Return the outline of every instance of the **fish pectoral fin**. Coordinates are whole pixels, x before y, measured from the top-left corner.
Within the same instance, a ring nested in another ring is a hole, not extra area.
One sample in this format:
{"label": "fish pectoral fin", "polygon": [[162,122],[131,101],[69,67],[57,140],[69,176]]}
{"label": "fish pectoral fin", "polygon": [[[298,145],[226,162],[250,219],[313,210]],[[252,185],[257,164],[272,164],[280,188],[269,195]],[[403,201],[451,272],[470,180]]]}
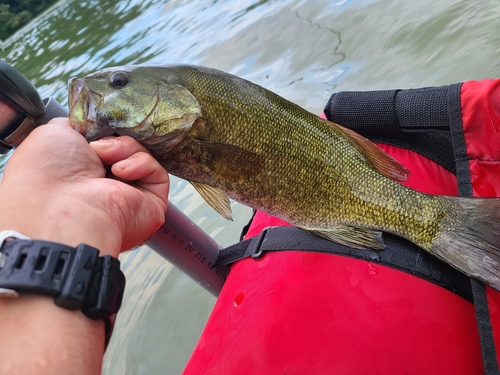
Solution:
{"label": "fish pectoral fin", "polygon": [[325,238],[329,240],[349,247],[361,249],[367,249],[380,250],[384,248],[384,245],[382,236],[382,232],[364,228],[349,226],[338,226],[328,229],[318,229],[302,228],[321,237]]}
{"label": "fish pectoral fin", "polygon": [[410,176],[411,172],[398,161],[369,140],[350,129],[341,126],[337,124],[335,124],[344,134],[353,141],[354,145],[363,156],[365,159],[375,170],[383,175],[396,181],[405,181]]}
{"label": "fish pectoral fin", "polygon": [[195,182],[189,181],[196,190],[210,206],[216,210],[221,216],[228,220],[232,220],[232,212],[229,199],[225,193],[220,190],[206,184]]}
{"label": "fish pectoral fin", "polygon": [[259,154],[241,147],[227,143],[219,142],[197,141],[202,153],[204,165],[226,180],[232,182],[241,181],[245,179],[256,175],[262,170],[263,164],[263,159]]}

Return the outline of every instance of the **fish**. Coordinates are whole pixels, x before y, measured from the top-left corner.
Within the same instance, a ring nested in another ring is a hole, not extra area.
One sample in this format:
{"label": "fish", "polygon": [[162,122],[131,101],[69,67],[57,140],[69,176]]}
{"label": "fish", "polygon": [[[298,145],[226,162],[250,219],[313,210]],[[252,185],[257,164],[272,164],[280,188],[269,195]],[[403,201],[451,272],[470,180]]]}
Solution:
{"label": "fish", "polygon": [[129,135],[144,145],[169,173],[189,181],[203,198],[225,218],[231,219],[230,199],[280,218],[302,229],[341,244],[355,248],[382,250],[384,246],[382,232],[390,233],[408,240],[471,277],[500,291],[500,200],[493,198],[475,198],[429,195],[407,188],[401,184],[410,174],[409,170],[370,141],[353,131],[323,119],[263,87],[231,74],[207,67],[191,65],[133,65],[103,69],[82,78],[75,77],[69,80],[69,118],[73,127],[90,141],[113,135]]}

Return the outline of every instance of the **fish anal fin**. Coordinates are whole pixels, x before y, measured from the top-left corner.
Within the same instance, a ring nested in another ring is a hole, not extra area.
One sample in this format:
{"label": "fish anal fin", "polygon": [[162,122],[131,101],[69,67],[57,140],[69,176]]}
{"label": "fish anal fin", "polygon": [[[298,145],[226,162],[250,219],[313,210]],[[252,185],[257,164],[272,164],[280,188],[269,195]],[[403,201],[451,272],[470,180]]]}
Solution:
{"label": "fish anal fin", "polygon": [[359,152],[361,152],[367,161],[375,170],[383,175],[396,181],[405,181],[409,176],[411,172],[397,160],[388,154],[372,142],[354,131],[336,124],[335,124],[341,132],[353,141]]}
{"label": "fish anal fin", "polygon": [[229,198],[225,193],[220,190],[206,184],[195,182],[189,181],[196,190],[210,206],[216,210],[221,216],[228,220],[232,220],[232,213]]}
{"label": "fish anal fin", "polygon": [[334,242],[350,247],[360,249],[365,249],[380,250],[384,248],[384,245],[382,236],[382,232],[364,228],[349,226],[339,226],[341,225],[328,229],[321,229],[301,228]]}
{"label": "fish anal fin", "polygon": [[197,141],[200,148],[203,154],[203,161],[205,165],[219,176],[227,181],[236,182],[249,178],[256,175],[262,170],[263,162],[262,158],[259,154],[241,147],[227,143],[219,142]]}

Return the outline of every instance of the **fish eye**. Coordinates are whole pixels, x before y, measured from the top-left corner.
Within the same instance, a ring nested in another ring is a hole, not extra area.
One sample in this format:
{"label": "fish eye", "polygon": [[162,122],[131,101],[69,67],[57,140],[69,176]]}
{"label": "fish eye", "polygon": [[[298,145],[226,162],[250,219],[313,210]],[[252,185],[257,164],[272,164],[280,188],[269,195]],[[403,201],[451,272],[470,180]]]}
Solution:
{"label": "fish eye", "polygon": [[129,78],[127,74],[127,73],[121,71],[113,73],[110,77],[110,85],[111,87],[116,89],[120,89],[126,86],[129,82]]}

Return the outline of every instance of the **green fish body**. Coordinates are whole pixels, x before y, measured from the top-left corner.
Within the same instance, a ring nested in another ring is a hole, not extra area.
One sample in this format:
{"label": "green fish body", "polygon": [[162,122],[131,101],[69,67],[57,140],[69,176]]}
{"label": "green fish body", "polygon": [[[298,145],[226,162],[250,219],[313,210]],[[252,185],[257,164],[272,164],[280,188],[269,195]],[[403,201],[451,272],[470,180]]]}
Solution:
{"label": "green fish body", "polygon": [[91,140],[115,134],[132,136],[145,145],[170,173],[191,182],[198,192],[224,217],[230,218],[229,197],[246,205],[284,219],[296,226],[351,247],[383,249],[382,232],[387,232],[406,238],[460,270],[500,290],[500,232],[494,225],[500,217],[500,200],[450,197],[426,195],[405,187],[398,182],[404,180],[409,172],[395,160],[369,141],[352,131],[318,117],[262,87],[227,73],[203,67],[184,65],[166,66],[134,66],[105,69],[81,79],[76,77],[70,81],[70,120],[75,128]]}

